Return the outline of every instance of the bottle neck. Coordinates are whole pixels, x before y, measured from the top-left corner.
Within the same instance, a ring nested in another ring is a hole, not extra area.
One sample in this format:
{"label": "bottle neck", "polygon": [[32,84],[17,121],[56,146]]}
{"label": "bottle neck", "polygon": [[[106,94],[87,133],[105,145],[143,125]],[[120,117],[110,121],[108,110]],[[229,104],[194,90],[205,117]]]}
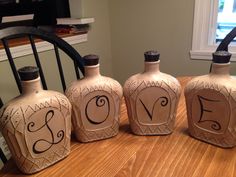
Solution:
{"label": "bottle neck", "polygon": [[37,78],[37,79],[26,81],[21,81],[22,90],[22,94],[27,94],[37,92],[41,90],[42,90],[42,86],[41,84],[40,77]]}
{"label": "bottle neck", "polygon": [[85,66],[85,77],[90,77],[99,76],[100,74],[99,63],[98,65],[90,66]]}
{"label": "bottle neck", "polygon": [[155,61],[157,62],[145,62],[144,72],[160,72],[159,67],[160,61]]}
{"label": "bottle neck", "polygon": [[211,74],[220,75],[228,75],[229,77],[230,73],[230,61],[229,63],[221,64],[216,63],[212,63],[212,67]]}

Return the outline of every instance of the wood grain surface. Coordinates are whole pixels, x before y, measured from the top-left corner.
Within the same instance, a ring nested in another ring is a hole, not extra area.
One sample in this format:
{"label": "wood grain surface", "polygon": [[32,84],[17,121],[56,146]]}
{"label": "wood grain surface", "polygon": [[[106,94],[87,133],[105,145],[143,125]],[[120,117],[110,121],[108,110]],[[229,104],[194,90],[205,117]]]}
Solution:
{"label": "wood grain surface", "polygon": [[[230,149],[224,149],[213,146],[190,137],[187,130],[187,120],[186,115],[185,102],[182,88],[182,93],[178,109],[175,128],[174,131],[171,135],[163,136],[137,136],[132,134],[129,127],[125,105],[124,103],[122,104],[121,115],[121,123],[119,135],[110,139],[84,144],[77,142],[72,136],[71,153],[67,158],[43,171],[31,176],[49,177],[53,176],[58,177],[66,176],[67,177],[78,177],[89,176],[93,177],[97,176],[104,177],[152,177],[156,176],[161,177],[230,177],[236,177],[236,148]],[[0,176],[8,177],[13,176],[23,176],[17,168],[12,159],[11,159],[0,172]],[[178,79],[183,87],[190,79],[189,77],[183,77]]]}

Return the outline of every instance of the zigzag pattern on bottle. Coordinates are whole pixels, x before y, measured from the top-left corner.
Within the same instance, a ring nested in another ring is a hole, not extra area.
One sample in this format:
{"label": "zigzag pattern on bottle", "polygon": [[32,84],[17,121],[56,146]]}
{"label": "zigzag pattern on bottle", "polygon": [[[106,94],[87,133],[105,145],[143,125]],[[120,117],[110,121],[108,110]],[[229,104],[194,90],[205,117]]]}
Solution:
{"label": "zigzag pattern on bottle", "polygon": [[35,103],[34,107],[30,105],[28,105],[26,109],[24,111],[25,115],[28,111],[38,112],[36,111],[46,108],[51,107],[53,100],[54,99],[50,99],[49,103],[48,101],[46,101],[43,103],[38,104],[40,105],[36,104]]}
{"label": "zigzag pattern on bottle", "polygon": [[[19,168],[23,171],[29,173],[35,172],[35,169],[39,169],[37,171],[46,167],[50,165],[52,165],[52,163],[50,162],[54,161],[54,163],[53,164],[62,159],[60,158],[63,156],[65,157],[69,152],[70,151],[65,151],[66,148],[61,148],[63,149],[59,149],[58,152],[54,152],[51,156],[52,157],[37,159],[39,160],[33,160],[30,158],[29,157],[24,159],[24,160]],[[64,152],[62,155],[60,151],[64,151]],[[30,167],[31,168],[26,168],[26,167]],[[41,167],[40,169],[38,168]]]}
{"label": "zigzag pattern on bottle", "polygon": [[233,140],[224,139],[226,138],[221,138],[209,137],[209,134],[207,133],[199,133],[195,135],[194,136],[199,139],[207,142],[211,142],[212,144],[216,145],[220,146],[218,145],[225,147],[232,147],[232,143],[231,141]]}
{"label": "zigzag pattern on bottle", "polygon": [[79,137],[80,141],[85,142],[89,142],[98,140],[102,139],[106,139],[117,135],[119,130],[119,122],[115,121],[112,127],[110,127],[97,131],[99,130],[93,131],[88,131],[81,129],[79,129]]}
{"label": "zigzag pattern on bottle", "polygon": [[137,124],[137,122],[135,122],[135,126],[132,126],[132,128],[135,134],[136,133],[142,135],[149,135],[164,134],[168,134],[172,132],[172,128],[169,126],[174,123],[172,122],[174,121],[172,121],[167,124],[161,125],[151,125],[153,126],[148,125],[146,126]]}

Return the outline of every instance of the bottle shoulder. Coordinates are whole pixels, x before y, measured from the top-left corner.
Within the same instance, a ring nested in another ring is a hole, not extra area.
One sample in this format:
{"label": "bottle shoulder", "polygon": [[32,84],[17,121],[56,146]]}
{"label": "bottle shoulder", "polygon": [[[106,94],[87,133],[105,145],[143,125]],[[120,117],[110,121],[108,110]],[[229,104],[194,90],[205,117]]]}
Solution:
{"label": "bottle shoulder", "polygon": [[68,88],[65,93],[66,95],[72,103],[75,97],[80,97],[91,92],[100,90],[101,91],[105,91],[109,93],[113,93],[117,95],[117,96],[121,98],[123,95],[123,91],[122,87],[119,82],[112,78],[104,76],[97,76],[99,77],[83,78],[81,79],[73,82]]}
{"label": "bottle shoulder", "polygon": [[157,72],[159,73],[148,74],[150,73],[142,73],[131,76],[129,79],[128,78],[124,85],[124,94],[126,95],[133,94],[131,93],[138,89],[136,88],[143,87],[161,87],[163,88],[168,87],[172,89],[176,92],[180,92],[181,88],[180,84],[178,80],[172,76],[161,72]]}
{"label": "bottle shoulder", "polygon": [[103,76],[99,75],[101,76],[91,77],[85,77],[78,80],[72,82],[68,88],[80,88],[96,85],[102,85],[112,83],[121,85],[119,83],[119,82],[112,78],[105,76]]}
{"label": "bottle shoulder", "polygon": [[[65,95],[59,92],[46,90],[41,90],[36,93],[23,94],[16,97],[8,102],[1,108],[0,113],[0,126],[2,130],[4,126],[8,124],[8,126],[13,127],[19,124],[22,120],[26,121],[30,116],[37,113],[38,112],[45,111],[49,109],[53,109],[58,111],[66,117],[70,114],[71,110],[71,105],[69,101]],[[8,122],[13,122],[9,125]]]}
{"label": "bottle shoulder", "polygon": [[139,73],[132,76],[127,79],[125,83],[133,82],[136,81],[136,82],[140,80],[141,82],[146,81],[162,81],[166,80],[171,81],[178,83],[179,83],[177,79],[174,77],[168,74],[160,72],[152,73],[147,73],[149,72],[145,73],[146,72],[142,73]]}
{"label": "bottle shoulder", "polygon": [[236,79],[230,76],[223,76],[225,75],[220,76],[209,74],[206,75],[194,77],[191,81],[190,80],[187,84],[185,88],[185,93],[187,93],[193,90],[196,90],[209,89],[221,91],[220,90],[232,91],[236,91]]}
{"label": "bottle shoulder", "polygon": [[22,106],[22,105],[34,103],[38,103],[45,100],[52,99],[58,99],[58,98],[67,100],[67,98],[64,94],[57,91],[49,90],[40,90],[40,91],[29,93],[19,95],[7,102],[4,106],[4,107],[9,106],[13,106],[18,105]]}

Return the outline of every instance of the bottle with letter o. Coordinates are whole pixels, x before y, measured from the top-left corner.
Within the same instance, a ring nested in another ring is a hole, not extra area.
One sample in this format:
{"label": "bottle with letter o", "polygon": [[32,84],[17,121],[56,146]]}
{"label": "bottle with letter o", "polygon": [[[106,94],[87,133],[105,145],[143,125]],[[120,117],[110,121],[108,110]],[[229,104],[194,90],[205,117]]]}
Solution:
{"label": "bottle with letter o", "polygon": [[72,105],[72,122],[75,134],[77,139],[81,142],[88,142],[105,139],[112,137],[118,134],[119,128],[120,106],[123,93],[121,85],[118,82],[111,78],[107,77],[101,75],[99,69],[99,60],[98,56],[94,55],[88,55],[83,57],[85,66],[85,75],[83,79],[79,80],[73,82],[70,87],[66,90],[66,94],[70,101]]}

